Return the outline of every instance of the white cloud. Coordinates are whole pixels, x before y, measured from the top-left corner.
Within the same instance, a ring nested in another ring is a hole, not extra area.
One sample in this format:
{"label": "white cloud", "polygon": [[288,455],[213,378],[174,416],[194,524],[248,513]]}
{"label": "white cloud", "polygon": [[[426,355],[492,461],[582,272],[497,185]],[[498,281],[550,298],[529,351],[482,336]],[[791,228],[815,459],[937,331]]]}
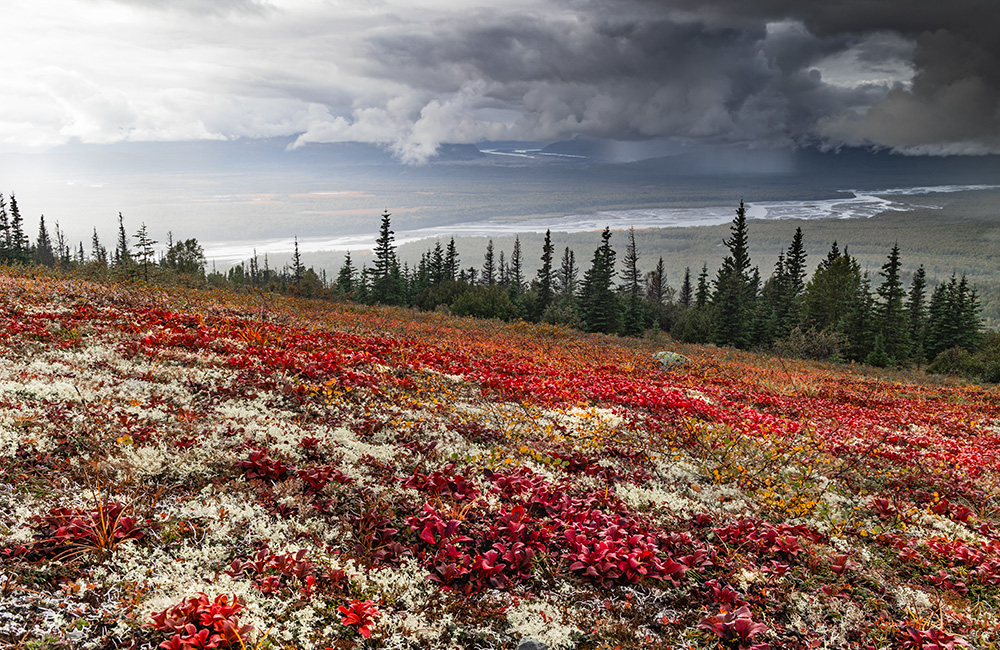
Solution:
{"label": "white cloud", "polygon": [[[957,22],[954,34],[921,36],[903,20],[895,31],[883,11],[872,18],[802,9],[795,3],[673,0],[658,4],[610,1],[568,2],[467,0],[459,6],[449,0],[177,0],[10,0],[4,7],[4,37],[0,42],[0,141],[12,145],[51,145],[74,139],[90,142],[284,136],[300,135],[296,143],[356,140],[385,144],[405,161],[426,160],[442,142],[473,142],[486,138],[550,139],[584,135],[624,140],[663,137],[777,143],[829,140],[913,147],[973,142],[995,144],[997,97],[994,46]],[[924,2],[909,20],[942,19],[944,8]],[[945,128],[939,121],[947,115],[961,117]]]}

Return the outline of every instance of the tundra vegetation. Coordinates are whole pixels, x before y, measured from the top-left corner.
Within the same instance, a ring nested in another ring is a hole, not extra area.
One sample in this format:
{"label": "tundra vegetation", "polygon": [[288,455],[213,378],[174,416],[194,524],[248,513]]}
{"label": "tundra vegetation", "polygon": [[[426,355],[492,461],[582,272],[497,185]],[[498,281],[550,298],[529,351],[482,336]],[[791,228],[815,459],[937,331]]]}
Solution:
{"label": "tundra vegetation", "polygon": [[[0,646],[11,648],[513,648],[527,639],[554,649],[675,648],[729,649],[886,648],[898,649],[997,648],[1000,637],[1000,399],[995,390],[906,370],[851,366],[675,342],[657,333],[641,338],[582,332],[558,324],[464,318],[442,312],[317,300],[233,290],[94,281],[20,265],[0,275]],[[735,255],[728,271],[734,301],[752,276]],[[653,355],[669,347],[688,362],[665,370]],[[605,281],[607,251],[597,250],[591,282]]]}

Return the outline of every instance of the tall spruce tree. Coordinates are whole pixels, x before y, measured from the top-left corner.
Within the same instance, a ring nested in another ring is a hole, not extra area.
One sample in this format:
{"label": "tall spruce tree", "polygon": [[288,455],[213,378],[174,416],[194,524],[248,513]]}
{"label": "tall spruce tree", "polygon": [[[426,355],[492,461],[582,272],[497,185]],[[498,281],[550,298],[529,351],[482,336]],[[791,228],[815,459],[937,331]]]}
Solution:
{"label": "tall spruce tree", "polygon": [[296,235],[294,239],[294,245],[292,261],[291,276],[291,282],[296,286],[300,284],[303,278],[305,272],[305,268],[303,264]]}
{"label": "tall spruce tree", "polygon": [[511,256],[507,280],[509,289],[516,295],[520,295],[525,289],[525,283],[523,271],[523,263],[522,250],[519,236],[516,236]]}
{"label": "tall spruce tree", "polygon": [[708,278],[709,276],[707,263],[703,263],[703,266],[698,278],[697,288],[695,294],[695,306],[702,309],[708,305],[710,298],[710,284]]}
{"label": "tall spruce tree", "polygon": [[578,279],[578,269],[575,262],[575,255],[573,250],[567,246],[564,250],[560,268],[556,275],[557,283],[557,290],[560,295],[574,296],[576,292],[576,287]]}
{"label": "tall spruce tree", "polygon": [[926,297],[926,273],[922,264],[914,273],[911,281],[906,308],[908,329],[912,345],[912,352],[911,357],[918,362],[922,362],[925,356],[924,347],[924,340],[927,316]]}
{"label": "tall spruce tree", "polygon": [[901,263],[898,243],[891,249],[887,261],[883,264],[880,274],[883,279],[877,290],[879,301],[875,307],[875,335],[880,335],[885,351],[891,363],[899,364],[904,362],[909,358],[911,343],[909,322],[904,303],[906,295],[900,276]]}
{"label": "tall spruce tree", "polygon": [[338,292],[349,296],[354,293],[357,275],[357,271],[351,259],[350,251],[345,252],[345,259],[343,264],[339,270],[337,278],[337,288]]}
{"label": "tall spruce tree", "polygon": [[724,259],[716,277],[712,303],[715,314],[715,333],[713,338],[717,344],[746,348],[753,344],[754,308],[760,283],[754,281],[755,273],[751,270],[748,243],[748,236],[745,207],[742,200],[732,224],[730,238],[724,241],[730,252]]}
{"label": "tall spruce tree", "polygon": [[119,211],[118,220],[119,224],[118,237],[114,260],[114,266],[119,270],[125,270],[132,265],[132,256],[129,248],[127,235],[124,227],[123,216]]}
{"label": "tall spruce tree", "polygon": [[153,260],[155,253],[153,246],[158,242],[150,238],[146,224],[143,221],[140,228],[134,236],[137,241],[136,260],[141,267],[144,280],[148,282],[149,276],[149,268]]}
{"label": "tall spruce tree", "polygon": [[537,291],[537,298],[533,316],[534,320],[539,320],[553,300],[554,293],[555,275],[553,268],[553,258],[554,248],[551,242],[551,232],[547,229],[543,242],[541,260],[542,264],[536,276],[535,283]]}
{"label": "tall spruce tree", "polygon": [[41,215],[39,223],[39,229],[34,252],[34,258],[36,263],[46,266],[54,266],[55,262],[55,257],[50,237],[45,224],[44,215]]}
{"label": "tall spruce tree", "polygon": [[579,296],[580,316],[585,330],[592,332],[617,333],[621,327],[621,314],[617,296],[613,289],[613,280],[615,272],[615,260],[616,254],[610,244],[611,232],[607,226],[602,233],[602,243],[595,251],[591,266],[585,273]]}
{"label": "tall spruce tree", "polygon": [[11,262],[26,263],[29,259],[30,245],[24,230],[24,225],[15,194],[11,192],[9,205],[10,207],[10,219],[8,248]]}
{"label": "tall spruce tree", "polygon": [[654,270],[647,274],[646,291],[646,299],[655,305],[663,305],[668,301],[671,290],[666,279],[666,272],[664,260],[661,255]]}
{"label": "tall spruce tree", "polygon": [[690,267],[686,267],[683,281],[677,299],[679,304],[685,308],[688,308],[692,306],[694,298],[694,294],[691,277]]}
{"label": "tall spruce tree", "polygon": [[6,200],[2,194],[0,194],[0,263],[5,263],[11,261],[10,240],[10,223],[7,208],[7,204]]}
{"label": "tall spruce tree", "polygon": [[460,267],[460,260],[456,244],[454,237],[451,237],[447,246],[445,258],[445,279],[449,281],[454,281],[458,278]]}
{"label": "tall spruce tree", "polygon": [[623,258],[623,268],[621,274],[623,283],[620,289],[625,298],[625,307],[623,317],[623,334],[627,336],[639,336],[645,328],[644,317],[640,295],[640,286],[641,274],[638,265],[639,256],[635,240],[634,228],[629,228],[625,254]]}
{"label": "tall spruce tree", "polygon": [[389,212],[385,210],[381,216],[380,232],[375,244],[373,267],[371,271],[371,283],[369,295],[369,300],[374,303],[388,304],[393,305],[401,304],[403,300],[403,289],[399,266]]}
{"label": "tall spruce tree", "polygon": [[804,248],[802,229],[798,226],[786,254],[783,258],[783,266],[780,283],[780,290],[775,298],[774,318],[775,322],[774,336],[779,339],[786,338],[794,327],[801,323],[802,297],[805,288],[806,268],[806,253]]}
{"label": "tall spruce tree", "polygon": [[493,241],[491,238],[487,244],[481,276],[481,283],[485,286],[493,286],[497,282],[496,271],[496,266]]}
{"label": "tall spruce tree", "polygon": [[863,274],[860,266],[854,258],[846,253],[842,255],[835,241],[829,254],[820,264],[806,286],[802,299],[802,322],[805,328],[830,334],[839,334],[846,343],[849,330],[853,325],[856,329],[868,321],[865,306],[867,300],[863,295]]}

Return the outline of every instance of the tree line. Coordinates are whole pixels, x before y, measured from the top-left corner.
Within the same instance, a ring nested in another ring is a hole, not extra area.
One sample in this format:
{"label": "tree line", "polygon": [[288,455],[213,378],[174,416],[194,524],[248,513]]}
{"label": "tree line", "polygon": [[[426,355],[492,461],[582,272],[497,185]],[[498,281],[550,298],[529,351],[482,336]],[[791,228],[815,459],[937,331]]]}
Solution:
{"label": "tree line", "polygon": [[412,265],[400,261],[388,210],[382,214],[371,265],[358,268],[349,252],[334,279],[303,264],[296,240],[291,262],[278,269],[256,255],[224,272],[207,272],[203,249],[195,239],[175,241],[170,233],[165,248],[156,249],[145,223],[129,238],[119,212],[117,241],[111,250],[102,245],[95,228],[88,254],[82,242],[71,248],[57,222],[50,233],[43,214],[34,243],[27,237],[14,194],[7,200],[0,194],[0,263],[82,268],[120,278],[164,281],[167,277],[312,297],[433,310],[446,308],[455,315],[560,324],[598,333],[637,336],[656,328],[680,341],[774,351],[788,356],[860,362],[881,367],[931,364],[930,368],[989,378],[993,368],[1000,381],[1000,336],[983,331],[978,294],[963,276],[954,275],[932,287],[921,265],[906,288],[901,279],[901,252],[895,244],[874,277],[835,242],[809,278],[802,229],[798,228],[767,279],[751,262],[745,206],[740,204],[724,244],[728,253],[713,276],[705,263],[695,277],[688,267],[678,289],[668,284],[662,256],[648,271],[642,271],[634,230],[625,231],[625,249],[619,264],[610,229],[605,228],[585,270],[569,246],[558,254],[547,231],[543,240],[538,271],[528,278],[520,239],[516,237],[509,255],[488,241],[481,263],[463,267],[453,238],[445,244],[438,240]]}

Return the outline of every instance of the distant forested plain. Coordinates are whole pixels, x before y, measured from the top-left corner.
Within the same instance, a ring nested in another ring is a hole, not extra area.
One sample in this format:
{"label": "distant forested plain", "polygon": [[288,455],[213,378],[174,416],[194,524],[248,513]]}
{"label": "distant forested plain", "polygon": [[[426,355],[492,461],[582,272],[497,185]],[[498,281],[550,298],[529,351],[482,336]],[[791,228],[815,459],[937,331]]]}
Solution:
{"label": "distant forested plain", "polygon": [[[966,275],[979,292],[987,327],[1000,326],[1000,190],[981,190],[907,197],[911,203],[929,206],[905,212],[885,212],[867,219],[749,219],[749,239],[752,261],[765,279],[770,275],[780,253],[786,249],[797,227],[803,230],[810,275],[835,240],[876,277],[891,247],[898,242],[900,248],[904,282],[908,284],[916,267],[923,265],[931,285],[948,280],[953,273]],[[695,276],[706,263],[712,278],[727,251],[722,243],[729,235],[730,224],[711,226],[653,228],[635,231],[642,270],[653,270],[662,255],[670,287],[679,289],[686,267]],[[574,233],[552,232],[552,239],[557,252],[569,246],[584,265],[599,244],[599,231]],[[462,237],[456,239],[462,268],[481,267],[488,237]],[[538,269],[543,234],[527,233],[519,235],[524,253],[525,271],[532,274]],[[343,261],[343,253],[304,253],[303,262],[334,274]],[[403,244],[399,250],[401,262],[415,265],[434,240]],[[514,235],[492,237],[496,250],[511,253],[514,243]],[[611,242],[621,255],[625,247],[624,233],[616,233]],[[370,260],[370,253],[354,252],[355,262],[360,266]]]}

